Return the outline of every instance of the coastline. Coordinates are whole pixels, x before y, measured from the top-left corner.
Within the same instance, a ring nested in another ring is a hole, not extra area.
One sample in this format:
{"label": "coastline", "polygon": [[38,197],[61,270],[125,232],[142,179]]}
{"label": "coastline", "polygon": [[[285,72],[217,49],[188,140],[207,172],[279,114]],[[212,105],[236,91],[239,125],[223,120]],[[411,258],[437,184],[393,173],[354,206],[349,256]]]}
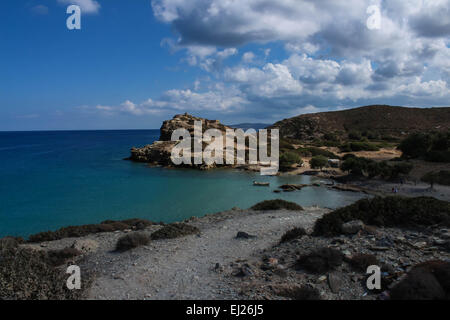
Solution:
{"label": "coastline", "polygon": [[[308,286],[318,290],[321,299],[339,300],[344,299],[365,299],[372,300],[380,298],[380,293],[368,294],[361,282],[365,276],[363,271],[354,270],[350,263],[353,256],[360,254],[371,254],[390,266],[393,277],[400,279],[416,264],[431,260],[450,261],[450,251],[436,247],[428,229],[416,230],[367,226],[356,234],[332,237],[312,236],[311,232],[316,221],[332,210],[316,207],[308,207],[300,211],[277,210],[261,211],[235,209],[208,215],[200,218],[193,217],[183,222],[198,229],[200,233],[173,239],[153,240],[147,244],[125,252],[119,252],[115,250],[118,239],[129,234],[141,233],[150,234],[164,227],[160,225],[150,225],[138,231],[126,230],[93,234],[82,237],[22,245],[27,248],[39,251],[59,250],[76,246],[81,247],[82,255],[67,263],[79,265],[83,274],[94,274],[92,285],[84,299],[103,300],[119,299],[136,300],[185,299],[189,300],[210,299],[289,299],[294,297],[284,293],[294,290],[300,286]],[[344,264],[332,272],[321,272],[299,271],[292,267],[298,257],[320,247],[335,248],[344,254]],[[280,244],[280,238],[288,231],[296,227],[304,228],[307,234],[298,239]],[[238,232],[246,232],[250,237],[236,238]],[[336,277],[338,284],[330,282],[330,277]]]}

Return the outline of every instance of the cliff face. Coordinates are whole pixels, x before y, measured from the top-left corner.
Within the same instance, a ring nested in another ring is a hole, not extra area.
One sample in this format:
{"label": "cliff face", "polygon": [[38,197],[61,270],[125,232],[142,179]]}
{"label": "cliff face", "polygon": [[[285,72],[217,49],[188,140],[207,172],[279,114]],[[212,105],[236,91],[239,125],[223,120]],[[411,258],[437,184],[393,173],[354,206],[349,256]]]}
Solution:
{"label": "cliff face", "polygon": [[341,111],[319,113],[302,115],[277,122],[270,128],[280,128],[280,137],[304,140],[312,140],[316,138],[320,138],[326,133],[334,132],[342,135],[350,131],[372,131],[384,135],[390,135],[398,137],[417,131],[442,131],[450,129],[450,108],[434,108],[428,109],[397,107],[378,105],[364,107]]}
{"label": "cliff face", "polygon": [[[170,158],[172,149],[179,141],[171,141],[172,133],[177,129],[186,129],[193,137],[194,133],[194,125],[195,121],[202,121],[202,131],[204,132],[210,129],[217,129],[223,132],[224,137],[227,129],[231,129],[231,128],[222,124],[217,120],[210,120],[193,116],[186,113],[184,114],[176,115],[170,120],[164,121],[160,131],[160,139],[152,144],[141,148],[132,148],[130,160],[138,162],[142,162],[149,163],[154,165],[171,166],[172,162]],[[200,168],[208,168],[212,166],[201,165]]]}

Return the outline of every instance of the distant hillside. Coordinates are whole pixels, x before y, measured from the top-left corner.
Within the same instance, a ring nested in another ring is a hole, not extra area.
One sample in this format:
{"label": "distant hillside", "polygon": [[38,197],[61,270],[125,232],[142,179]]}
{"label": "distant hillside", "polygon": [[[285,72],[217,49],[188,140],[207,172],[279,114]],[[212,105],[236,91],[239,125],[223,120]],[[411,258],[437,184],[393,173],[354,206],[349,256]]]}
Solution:
{"label": "distant hillside", "polygon": [[241,129],[245,130],[252,129],[258,130],[266,128],[270,126],[270,124],[256,123],[242,123],[240,124],[230,125],[231,128],[237,129]]}
{"label": "distant hillside", "polygon": [[450,108],[429,108],[425,109],[419,108],[396,107],[384,105],[374,105],[341,111],[327,112],[302,115],[277,122],[270,128],[279,128],[281,137],[303,140],[310,140],[323,137],[324,133],[335,133],[338,135],[344,135],[349,132],[354,131],[365,132],[369,131],[374,132],[382,136],[388,136],[401,137],[412,132],[441,131],[450,130]]}

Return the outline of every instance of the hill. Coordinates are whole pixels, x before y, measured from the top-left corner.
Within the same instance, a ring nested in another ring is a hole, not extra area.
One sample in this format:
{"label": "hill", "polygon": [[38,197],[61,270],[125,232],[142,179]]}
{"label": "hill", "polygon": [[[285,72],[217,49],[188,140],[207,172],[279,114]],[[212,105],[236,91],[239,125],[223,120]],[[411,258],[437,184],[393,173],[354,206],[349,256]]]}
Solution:
{"label": "hill", "polygon": [[346,110],[302,115],[280,121],[269,128],[280,128],[280,137],[304,140],[321,139],[325,133],[335,133],[336,135],[343,136],[353,131],[362,132],[371,132],[382,137],[392,136],[399,138],[414,132],[445,131],[450,129],[450,108],[416,108],[398,107],[383,105],[375,105]]}

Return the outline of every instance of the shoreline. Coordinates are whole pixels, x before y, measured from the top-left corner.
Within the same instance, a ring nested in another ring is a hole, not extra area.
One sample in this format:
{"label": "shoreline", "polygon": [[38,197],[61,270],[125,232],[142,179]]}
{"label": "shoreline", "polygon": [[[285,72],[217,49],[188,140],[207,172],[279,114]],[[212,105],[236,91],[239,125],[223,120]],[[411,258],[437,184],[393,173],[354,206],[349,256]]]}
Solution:
{"label": "shoreline", "polygon": [[[210,214],[200,218],[192,217],[182,222],[198,229],[200,233],[173,239],[153,240],[147,244],[125,252],[115,252],[116,243],[121,237],[137,233],[150,234],[161,229],[162,225],[150,225],[138,231],[120,230],[52,241],[20,245],[25,248],[40,251],[60,250],[69,247],[81,247],[82,255],[69,263],[79,265],[83,274],[95,274],[92,284],[84,298],[90,300],[113,300],[117,299],[136,300],[184,299],[188,300],[221,299],[229,300],[244,299],[291,299],[284,293],[301,286],[308,286],[317,289],[322,299],[337,300],[347,299],[356,300],[374,300],[380,297],[379,293],[369,295],[360,282],[364,279],[364,272],[351,269],[349,265],[350,258],[359,254],[370,254],[390,265],[392,274],[399,279],[416,264],[435,259],[450,261],[450,252],[433,246],[434,236],[430,237],[428,229],[414,230],[368,226],[356,234],[342,235],[329,238],[311,235],[315,221],[333,210],[317,207],[308,207],[300,211],[279,210],[261,211],[236,209]],[[337,287],[329,281],[330,272],[299,271],[292,267],[299,256],[321,247],[335,248],[344,254],[344,263],[331,274],[339,279]],[[281,235],[295,227],[304,228],[308,234],[298,239],[280,244]],[[245,232],[249,237],[237,238],[238,232]],[[381,247],[386,242],[390,247]]]}

